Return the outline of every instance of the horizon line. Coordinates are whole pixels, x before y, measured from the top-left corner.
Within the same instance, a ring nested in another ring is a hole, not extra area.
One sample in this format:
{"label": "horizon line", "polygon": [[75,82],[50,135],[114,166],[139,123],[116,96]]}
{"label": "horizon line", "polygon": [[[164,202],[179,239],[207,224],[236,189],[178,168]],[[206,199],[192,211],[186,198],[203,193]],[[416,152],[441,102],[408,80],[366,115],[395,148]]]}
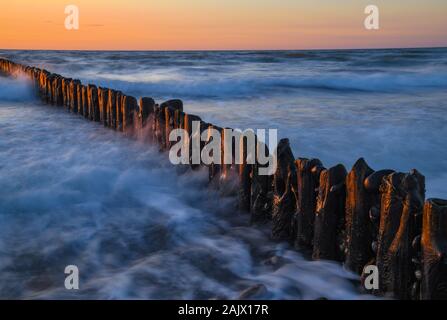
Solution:
{"label": "horizon line", "polygon": [[334,51],[342,51],[365,50],[383,50],[414,49],[446,49],[447,45],[442,45],[438,46],[425,46],[384,47],[369,47],[371,48],[364,47],[342,48],[323,48],[291,49],[222,49],[29,49],[7,48],[0,48],[1,51],[73,51],[96,52],[198,52],[202,51],[211,52],[228,52],[232,51],[247,52],[259,51],[257,52],[266,51]]}

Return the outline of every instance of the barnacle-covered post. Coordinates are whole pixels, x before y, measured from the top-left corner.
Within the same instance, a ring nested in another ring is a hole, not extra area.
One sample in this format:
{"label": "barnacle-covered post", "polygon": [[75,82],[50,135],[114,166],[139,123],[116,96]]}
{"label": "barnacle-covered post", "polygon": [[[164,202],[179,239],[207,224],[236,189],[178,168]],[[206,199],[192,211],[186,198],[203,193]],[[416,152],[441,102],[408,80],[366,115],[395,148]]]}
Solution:
{"label": "barnacle-covered post", "polygon": [[319,189],[317,199],[317,205],[316,209],[313,248],[313,259],[339,260],[342,260],[343,254],[341,250],[341,245],[345,221],[344,217],[345,213],[346,189],[345,184],[347,172],[343,165],[339,164],[329,169],[325,169],[320,173]]}
{"label": "barnacle-covered post", "polygon": [[356,273],[361,274],[365,265],[374,257],[374,253],[371,247],[372,239],[372,225],[369,216],[370,209],[373,207],[373,200],[372,195],[368,193],[364,186],[364,180],[374,172],[367,164],[363,158],[359,158],[348,174],[346,180],[346,236],[344,247],[345,251],[345,266]]}
{"label": "barnacle-covered post", "polygon": [[296,212],[293,220],[296,231],[296,235],[294,243],[296,248],[311,249],[314,233],[314,223],[317,200],[317,195],[319,180],[319,175],[324,168],[320,160],[314,159],[298,158],[295,163],[296,165],[296,189],[295,193],[296,197]]}
{"label": "barnacle-covered post", "polygon": [[293,232],[292,223],[296,208],[296,195],[295,193],[297,189],[296,184],[296,170],[295,159],[289,144],[289,139],[283,139],[279,141],[276,152],[277,158],[277,169],[273,178],[273,203],[272,218],[273,222],[272,231],[272,238],[276,240],[292,240],[294,234]]}
{"label": "barnacle-covered post", "polygon": [[413,285],[416,279],[415,273],[416,269],[412,262],[415,256],[412,246],[413,239],[420,233],[419,224],[417,220],[421,220],[425,194],[425,177],[415,170],[413,170],[409,174],[395,172],[384,177],[380,187],[381,197],[380,225],[378,237],[377,261],[377,265],[379,273],[379,294],[384,295],[388,295],[400,299],[410,299]]}

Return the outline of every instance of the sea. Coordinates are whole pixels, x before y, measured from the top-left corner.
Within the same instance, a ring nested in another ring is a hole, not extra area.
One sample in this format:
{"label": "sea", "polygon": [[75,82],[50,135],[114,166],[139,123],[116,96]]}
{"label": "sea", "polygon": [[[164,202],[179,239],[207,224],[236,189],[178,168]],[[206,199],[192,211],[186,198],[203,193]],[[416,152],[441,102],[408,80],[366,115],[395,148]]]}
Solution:
{"label": "sea", "polygon": [[[203,171],[180,173],[169,163],[167,155],[145,141],[132,139],[57,107],[44,105],[36,98],[26,78],[0,78],[0,299],[236,299],[248,296],[260,299],[371,299],[359,289],[358,276],[349,272],[339,263],[327,261],[311,261],[306,253],[294,250],[289,244],[269,240],[269,225],[252,227],[248,215],[237,210],[234,197],[221,195],[207,187],[207,173]],[[426,197],[447,198],[447,48],[423,48],[416,49],[286,51],[52,51],[0,50],[0,57],[41,68],[89,83],[120,90],[136,97],[153,97],[158,103],[173,98],[183,99],[185,111],[219,126],[243,129],[277,129],[278,139],[288,137],[295,157],[319,158],[327,168],[342,162],[348,170],[362,156],[374,170],[393,169],[405,172],[415,168],[426,176]],[[65,267],[74,264],[79,270],[79,290],[66,290]]]}

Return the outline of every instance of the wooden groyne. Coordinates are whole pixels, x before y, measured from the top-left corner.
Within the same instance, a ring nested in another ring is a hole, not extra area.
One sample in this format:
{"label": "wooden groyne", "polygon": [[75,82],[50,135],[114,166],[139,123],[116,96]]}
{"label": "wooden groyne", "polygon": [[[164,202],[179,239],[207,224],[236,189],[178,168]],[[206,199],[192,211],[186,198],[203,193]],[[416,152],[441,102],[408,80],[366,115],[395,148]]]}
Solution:
{"label": "wooden groyne", "polygon": [[[401,299],[447,299],[447,200],[435,199],[425,200],[425,177],[415,169],[407,173],[371,169],[363,158],[359,159],[348,172],[342,164],[326,169],[319,159],[294,158],[288,139],[282,139],[277,146],[277,170],[272,176],[259,175],[260,164],[241,164],[225,165],[215,164],[207,165],[210,184],[228,193],[228,184],[238,196],[240,210],[249,213],[251,222],[255,224],[270,221],[272,228],[271,239],[288,241],[295,247],[310,254],[314,260],[325,259],[342,262],[346,268],[360,275],[365,279],[364,268],[369,265],[377,266],[380,288],[369,290],[373,294]],[[82,84],[79,80],[64,77],[39,68],[21,65],[5,59],[0,59],[0,72],[8,75],[23,74],[30,79],[38,95],[45,103],[64,108],[85,118],[129,135],[134,135],[144,128],[150,142],[159,146],[161,152],[170,149],[169,133],[174,129],[180,128],[192,133],[192,121],[200,121],[201,133],[216,129],[223,135],[223,128],[204,122],[198,116],[184,113],[182,100],[170,100],[158,105],[152,98],[143,97],[139,100],[120,91],[89,84]],[[191,165],[193,170],[206,165]],[[222,159],[225,151],[222,145],[221,152]],[[201,144],[201,149],[210,141]]]}

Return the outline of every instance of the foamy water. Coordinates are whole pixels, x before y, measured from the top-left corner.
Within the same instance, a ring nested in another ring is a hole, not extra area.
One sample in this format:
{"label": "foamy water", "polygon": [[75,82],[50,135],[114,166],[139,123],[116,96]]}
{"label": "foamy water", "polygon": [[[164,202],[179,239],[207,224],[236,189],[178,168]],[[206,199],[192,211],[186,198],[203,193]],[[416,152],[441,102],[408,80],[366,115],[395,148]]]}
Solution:
{"label": "foamy water", "polygon": [[[253,286],[261,286],[256,298],[275,299],[313,299],[323,297],[337,299],[365,298],[357,292],[357,278],[335,263],[306,261],[301,254],[292,250],[284,243],[275,243],[268,240],[268,226],[260,229],[250,227],[248,215],[239,213],[234,206],[235,199],[222,197],[207,188],[207,172],[190,172],[179,175],[169,162],[166,154],[160,154],[147,144],[129,139],[118,133],[69,113],[65,109],[42,105],[32,98],[29,87],[21,80],[0,79],[0,253],[0,298],[64,298],[183,299],[238,298],[243,291]],[[64,268],[68,265],[77,265],[80,272],[80,290],[75,292],[64,289]]]}

